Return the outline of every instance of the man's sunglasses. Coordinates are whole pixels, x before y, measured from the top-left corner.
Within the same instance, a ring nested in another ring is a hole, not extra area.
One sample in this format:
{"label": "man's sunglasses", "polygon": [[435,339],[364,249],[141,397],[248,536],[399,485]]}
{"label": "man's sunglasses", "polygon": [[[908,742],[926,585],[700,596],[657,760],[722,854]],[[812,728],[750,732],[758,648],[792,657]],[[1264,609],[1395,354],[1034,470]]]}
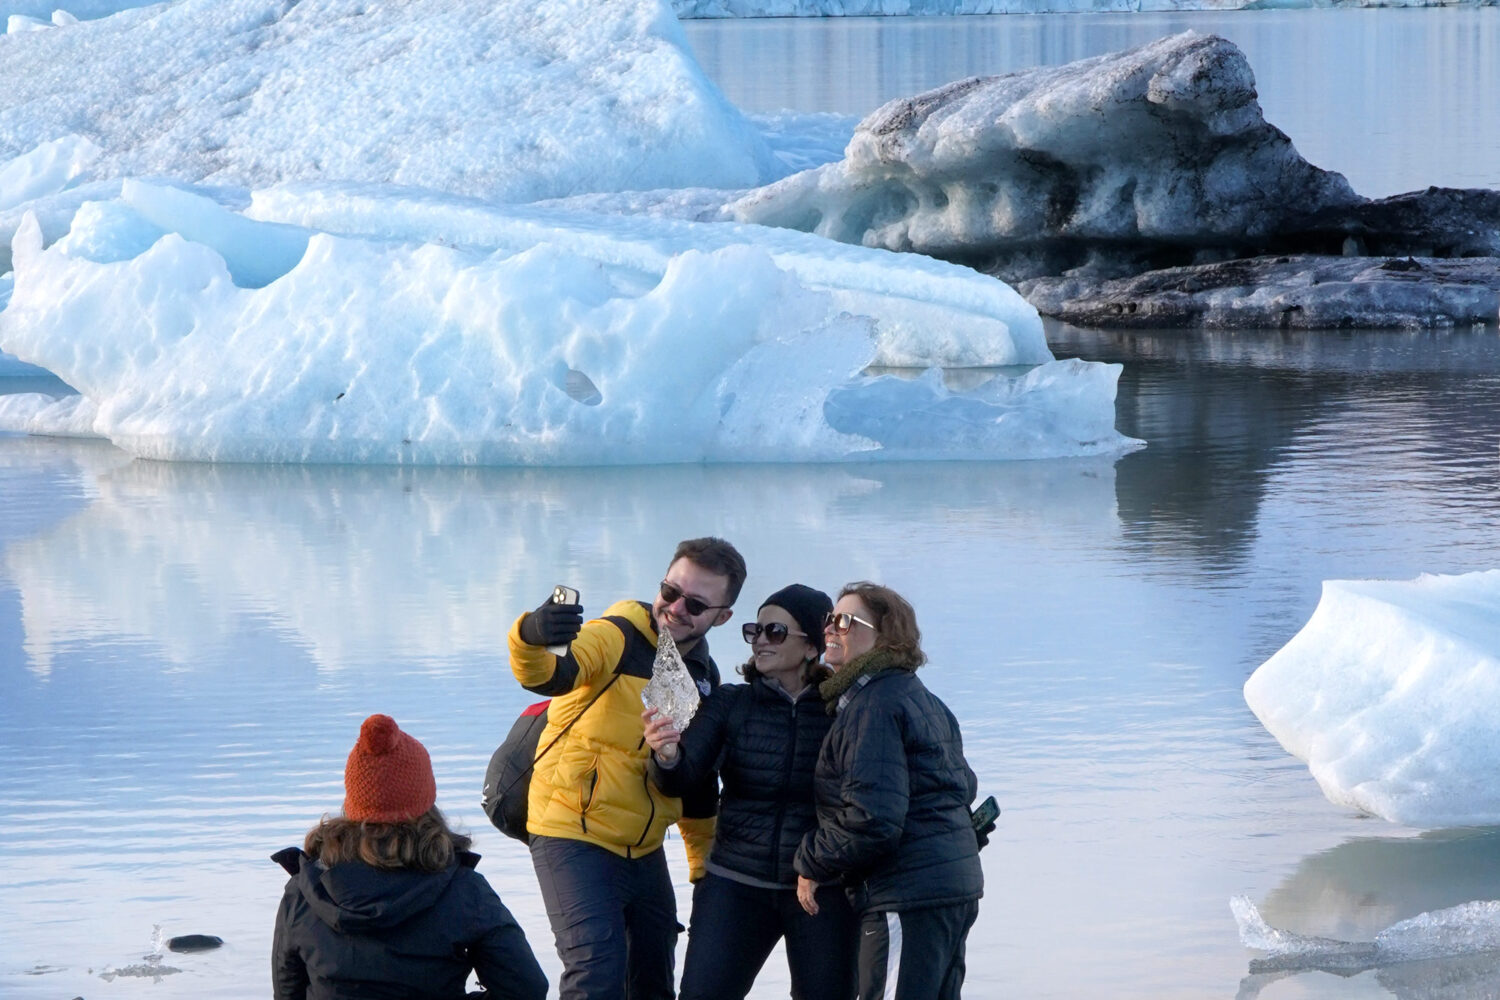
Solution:
{"label": "man's sunglasses", "polygon": [[781,645],[789,635],[806,637],[806,633],[791,631],[787,625],[773,622],[765,625],[754,623],[747,623],[742,626],[742,634],[746,643],[753,643],[757,637],[764,633],[767,642],[772,645]]}
{"label": "man's sunglasses", "polygon": [[732,607],[732,605],[712,605],[704,602],[698,598],[685,595],[678,587],[664,580],[660,585],[660,597],[669,605],[681,599],[689,615],[696,617],[710,610],[722,609]]}
{"label": "man's sunglasses", "polygon": [[824,618],[824,630],[837,635],[843,635],[848,633],[855,623],[865,625],[873,630],[877,627],[872,623],[850,613],[836,613],[830,612]]}

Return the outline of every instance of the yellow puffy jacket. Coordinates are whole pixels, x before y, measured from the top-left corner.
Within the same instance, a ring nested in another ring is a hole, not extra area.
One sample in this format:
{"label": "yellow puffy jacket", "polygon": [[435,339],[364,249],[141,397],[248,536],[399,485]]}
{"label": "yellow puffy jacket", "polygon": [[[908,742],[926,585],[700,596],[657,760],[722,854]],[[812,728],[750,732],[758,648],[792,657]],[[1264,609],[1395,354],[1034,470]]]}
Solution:
{"label": "yellow puffy jacket", "polygon": [[[716,780],[680,798],[663,795],[646,775],[650,749],[644,744],[641,693],[653,670],[657,639],[648,604],[624,600],[611,606],[602,618],[587,621],[563,657],[521,641],[519,617],[508,634],[511,669],[519,682],[530,691],[553,698],[538,744],[539,759],[530,779],[527,829],[531,834],[587,841],[626,857],[639,857],[660,848],[668,825],[679,823],[693,881],[700,877],[715,832]],[[718,686],[719,674],[702,640],[683,656],[703,695]],[[618,673],[618,678],[554,747],[545,749]]]}

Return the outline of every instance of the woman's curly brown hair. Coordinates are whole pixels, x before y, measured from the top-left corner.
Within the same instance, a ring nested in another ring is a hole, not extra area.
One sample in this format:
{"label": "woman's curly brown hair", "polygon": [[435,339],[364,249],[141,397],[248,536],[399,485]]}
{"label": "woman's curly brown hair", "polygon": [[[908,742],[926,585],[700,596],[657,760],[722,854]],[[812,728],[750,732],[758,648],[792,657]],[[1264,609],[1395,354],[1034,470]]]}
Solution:
{"label": "woman's curly brown hair", "polygon": [[877,634],[875,648],[891,653],[900,665],[913,669],[925,663],[927,658],[920,645],[921,637],[913,606],[892,589],[869,581],[857,581],[845,585],[840,592],[839,598],[852,595],[857,597],[873,615]]}
{"label": "woman's curly brown hair", "polygon": [[345,817],[325,817],[307,833],[304,849],[309,856],[328,866],[356,860],[378,869],[391,870],[408,869],[431,873],[443,871],[452,863],[457,852],[469,850],[472,838],[452,831],[436,806],[410,821],[389,823],[350,820]]}

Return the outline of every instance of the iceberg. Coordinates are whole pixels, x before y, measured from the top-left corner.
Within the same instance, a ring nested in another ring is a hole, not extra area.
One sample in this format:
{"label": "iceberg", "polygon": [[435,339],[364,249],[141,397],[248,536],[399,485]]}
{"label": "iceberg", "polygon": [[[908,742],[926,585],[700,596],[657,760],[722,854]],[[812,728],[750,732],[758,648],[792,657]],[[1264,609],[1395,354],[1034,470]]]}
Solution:
{"label": "iceberg", "polygon": [[[659,0],[549,0],[544,4],[433,0],[374,5],[360,0],[178,0],[0,41],[0,166],[56,142],[93,143],[94,154],[77,181],[156,175],[184,182],[253,187],[294,179],[390,182],[512,202],[598,191],[688,187],[744,188],[769,180],[776,166],[761,135],[702,73],[669,6]],[[0,175],[0,209],[9,198]]]}
{"label": "iceberg", "polygon": [[1303,760],[1330,801],[1401,824],[1429,828],[1500,824],[1500,791],[1490,777],[1500,763],[1500,746],[1490,710],[1500,696],[1500,569],[1453,576],[1424,575],[1413,581],[1325,581],[1319,607],[1299,633],[1254,672],[1243,688],[1246,702],[1269,732],[1292,754]]}
{"label": "iceberg", "polygon": [[1161,266],[1229,256],[1305,231],[1321,211],[1350,208],[1361,202],[1342,175],[1317,168],[1299,155],[1288,137],[1263,119],[1252,71],[1242,51],[1223,38],[1187,31],[1126,51],[992,77],[975,77],[887,103],[860,122],[843,159],[754,190],[725,208],[737,220],[808,230],[845,242],[919,252],[973,263],[1014,282],[1045,275],[1115,276]]}
{"label": "iceberg", "polygon": [[[180,461],[485,465],[578,465],[748,461],[1045,458],[1118,454],[1139,444],[1114,431],[1116,367],[1052,358],[1036,311],[1002,282],[957,265],[720,219],[725,198],[831,153],[812,135],[844,128],[835,118],[746,120],[701,73],[669,8],[660,0],[483,4],[473,0],[422,0],[374,7],[355,0],[181,0],[29,33],[0,43],[0,73],[15,83],[0,94],[0,226],[17,234],[0,251],[0,357],[7,371],[46,370],[79,394],[0,397],[0,431],[105,438],[135,457]],[[984,370],[961,385],[935,368]]]}
{"label": "iceberg", "polygon": [[[28,219],[15,239],[15,288],[0,321],[0,349],[56,374],[82,395],[57,399],[32,393],[0,398],[0,430],[104,437],[135,456],[167,460],[482,465],[583,465],[734,461],[818,461],[881,458],[1032,458],[1116,454],[1137,444],[1114,431],[1113,398],[1119,366],[1051,359],[1036,312],[1004,284],[959,266],[762,228],[495,206],[425,194],[407,199],[325,189],[252,198],[263,218],[241,216],[192,191],[129,180],[117,201],[84,204],[67,236],[45,249],[38,224]],[[974,387],[864,372],[874,364],[988,366],[990,377]]]}

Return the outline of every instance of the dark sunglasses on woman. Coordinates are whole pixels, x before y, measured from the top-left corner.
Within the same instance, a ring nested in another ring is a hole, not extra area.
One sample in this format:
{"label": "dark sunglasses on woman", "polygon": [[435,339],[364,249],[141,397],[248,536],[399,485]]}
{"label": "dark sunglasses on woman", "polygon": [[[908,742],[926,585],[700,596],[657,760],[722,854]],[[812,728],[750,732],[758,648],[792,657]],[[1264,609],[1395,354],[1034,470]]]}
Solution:
{"label": "dark sunglasses on woman", "polygon": [[872,629],[877,629],[874,624],[850,613],[835,613],[831,612],[824,616],[824,630],[837,635],[843,635],[848,633],[855,623],[863,625]]}
{"label": "dark sunglasses on woman", "polygon": [[698,598],[685,595],[678,587],[664,580],[660,585],[660,597],[670,605],[681,599],[689,615],[696,617],[708,611],[732,607],[732,605],[710,605]]}
{"label": "dark sunglasses on woman", "polygon": [[768,643],[772,645],[781,645],[789,635],[806,637],[806,633],[791,631],[787,625],[773,622],[765,625],[754,623],[747,623],[742,626],[742,634],[746,643],[753,643],[755,639],[763,633]]}

